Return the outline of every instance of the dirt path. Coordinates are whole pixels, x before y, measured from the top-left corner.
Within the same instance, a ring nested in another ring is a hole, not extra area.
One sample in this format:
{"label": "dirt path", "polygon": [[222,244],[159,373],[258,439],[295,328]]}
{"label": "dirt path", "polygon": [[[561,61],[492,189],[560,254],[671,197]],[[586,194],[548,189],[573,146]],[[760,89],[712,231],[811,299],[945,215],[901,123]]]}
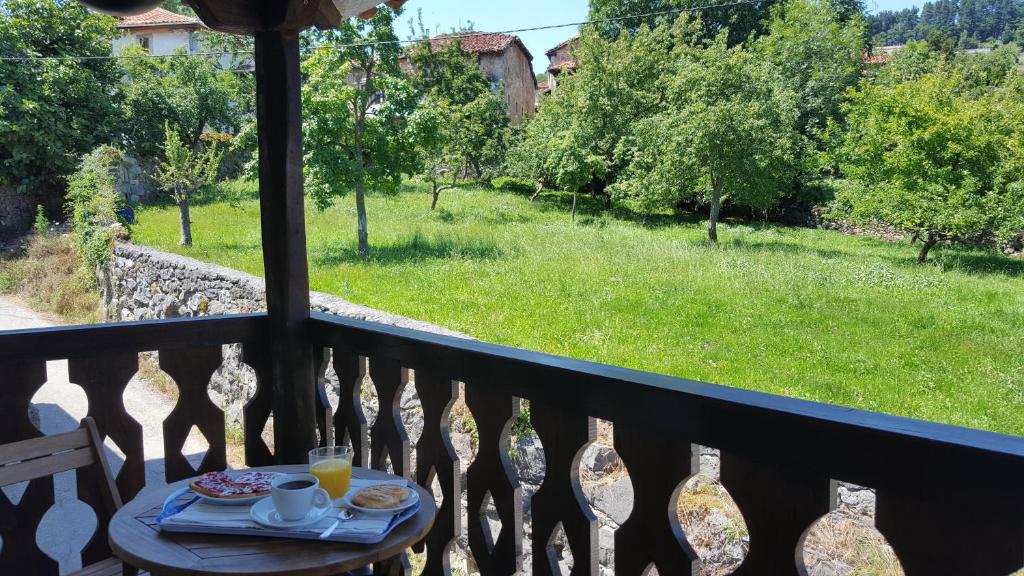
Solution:
{"label": "dirt path", "polygon": [[[44,517],[37,535],[37,540],[44,551],[61,563],[61,574],[80,568],[78,553],[87,542],[95,527],[95,516],[88,506],[77,500],[74,475],[69,473],[57,475],[55,486],[55,505]],[[162,441],[162,423],[173,408],[172,402],[136,376],[130,383],[123,397],[126,409],[143,427],[147,482],[150,486],[164,483],[164,451]],[[47,363],[48,381],[33,398],[33,404],[38,410],[41,431],[50,434],[73,430],[88,411],[88,401],[82,389],[69,381],[67,361],[52,361]],[[0,295],[0,331],[36,328],[57,325],[54,321],[34,311],[15,299]],[[195,438],[190,438],[183,450],[195,467],[207,447]],[[123,455],[112,445],[108,444],[108,453],[115,475],[123,463]],[[22,487],[17,486],[4,489],[10,498],[20,499]]]}

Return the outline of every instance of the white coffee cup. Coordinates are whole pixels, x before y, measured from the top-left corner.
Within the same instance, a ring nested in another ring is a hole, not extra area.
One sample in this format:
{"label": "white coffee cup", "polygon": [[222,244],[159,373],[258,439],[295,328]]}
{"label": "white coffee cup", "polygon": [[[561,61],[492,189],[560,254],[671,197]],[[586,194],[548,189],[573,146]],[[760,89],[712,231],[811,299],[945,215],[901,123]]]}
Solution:
{"label": "white coffee cup", "polygon": [[326,490],[320,488],[318,479],[310,474],[291,474],[287,475],[281,475],[274,479],[271,485],[271,496],[275,509],[281,518],[286,521],[296,521],[304,519],[313,507],[324,508],[330,505],[331,500]]}

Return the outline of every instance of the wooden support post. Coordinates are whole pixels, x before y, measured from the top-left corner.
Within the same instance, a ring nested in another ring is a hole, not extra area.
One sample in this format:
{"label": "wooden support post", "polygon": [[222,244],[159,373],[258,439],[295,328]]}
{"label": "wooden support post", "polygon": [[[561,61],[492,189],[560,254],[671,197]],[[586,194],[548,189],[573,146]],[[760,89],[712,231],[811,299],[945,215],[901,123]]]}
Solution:
{"label": "wooden support post", "polygon": [[306,329],[309,316],[309,287],[304,218],[302,123],[300,57],[298,31],[268,31],[255,34],[261,220],[269,329],[273,399],[275,458],[279,463],[297,464],[307,462],[307,451],[316,445],[315,378],[312,349]]}

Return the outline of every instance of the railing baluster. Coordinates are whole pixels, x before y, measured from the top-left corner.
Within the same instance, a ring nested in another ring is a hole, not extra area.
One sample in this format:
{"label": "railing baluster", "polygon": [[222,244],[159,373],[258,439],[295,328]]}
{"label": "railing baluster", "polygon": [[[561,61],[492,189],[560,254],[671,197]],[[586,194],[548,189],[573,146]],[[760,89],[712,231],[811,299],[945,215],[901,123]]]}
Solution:
{"label": "railing baluster", "polygon": [[361,390],[366,374],[366,359],[346,348],[333,348],[332,355],[333,365],[339,380],[339,405],[334,417],[334,434],[338,445],[351,444],[353,451],[353,463],[357,466],[367,466],[369,461],[369,439],[367,421],[361,405]]}
{"label": "railing baluster", "polygon": [[455,540],[461,533],[461,486],[460,463],[450,439],[450,409],[458,395],[458,383],[444,376],[424,370],[417,370],[415,374],[415,386],[422,405],[424,420],[423,432],[416,447],[417,461],[416,479],[418,484],[429,489],[436,475],[443,497],[433,528],[424,541],[427,555],[422,575],[451,575],[450,552]]}
{"label": "railing baluster", "polygon": [[530,403],[531,422],[543,445],[546,464],[544,480],[538,491],[533,495],[531,504],[533,528],[533,574],[541,576],[554,576],[560,573],[556,563],[549,553],[549,541],[557,525],[561,523],[572,553],[573,563],[571,576],[598,575],[597,520],[586,501],[579,482],[579,466],[583,449],[596,439],[596,420],[588,416],[570,413],[535,400]]}
{"label": "railing baluster", "polygon": [[[41,519],[54,503],[53,477],[44,477],[29,482],[17,506],[4,493],[0,491],[0,535],[4,544],[0,550],[0,574],[29,574],[45,576],[58,576],[59,564],[41,551],[36,541],[36,533]],[[29,407],[33,396],[47,381],[46,363],[42,361],[10,362],[0,365],[0,445],[44,435],[32,423],[29,417]]]}
{"label": "railing baluster", "polygon": [[[118,445],[125,455],[125,460],[115,480],[120,494],[125,502],[131,499],[145,486],[145,462],[142,426],[125,411],[123,396],[127,385],[138,370],[138,353],[98,355],[68,360],[69,381],[82,387],[88,399],[88,416],[93,418],[101,437],[109,437]],[[79,499],[92,507],[98,516],[97,527],[91,538],[82,551],[83,564],[90,564],[109,557],[110,549],[107,540],[107,525],[110,519],[104,511],[103,499],[94,480],[93,471],[80,468],[76,473]]]}
{"label": "railing baluster", "polygon": [[[486,384],[466,382],[466,401],[476,423],[479,436],[478,453],[467,471],[468,540],[475,560],[483,576],[506,575],[516,572],[521,566],[523,522],[521,487],[508,456],[511,421],[519,414],[520,401],[509,394]],[[482,516],[485,499],[489,492],[502,525],[498,538],[494,542]]]}
{"label": "railing baluster", "polygon": [[969,574],[973,576],[1005,576],[1021,569],[1024,564],[1024,486],[1018,477],[1016,489],[1001,490],[983,479],[973,486],[957,485],[943,486],[940,479],[926,491],[922,489],[899,493],[878,490],[876,503],[876,526],[893,548],[907,576],[924,576],[938,574]]}
{"label": "railing baluster", "polygon": [[[172,349],[159,351],[159,366],[176,382],[179,392],[179,398],[174,408],[163,424],[166,480],[172,482],[193,476],[197,471],[201,473],[209,471],[224,470],[226,465],[225,416],[223,411],[213,403],[208,394],[208,386],[212,376],[222,363],[222,347],[218,345],[188,349]],[[198,469],[194,470],[181,451],[194,424],[200,430],[209,444],[209,448]]]}
{"label": "railing baluster", "polygon": [[733,574],[738,576],[769,574],[783,576],[806,574],[800,549],[803,535],[812,524],[830,511],[836,499],[836,487],[827,476],[809,471],[791,469],[754,462],[723,451],[721,455],[721,481],[740,509],[749,532],[750,548],[743,562]]}
{"label": "railing baluster", "polygon": [[628,470],[634,493],[634,504],[631,514],[615,533],[615,573],[627,576],[641,576],[650,564],[654,564],[660,574],[697,574],[698,556],[683,534],[677,515],[677,505],[682,484],[699,470],[699,449],[695,444],[614,422],[614,448]]}
{"label": "railing baluster", "polygon": [[241,361],[253,369],[257,383],[254,395],[243,407],[243,420],[246,464],[251,467],[273,465],[274,457],[262,435],[272,412],[273,400],[270,355],[268,342],[262,341],[242,345]]}
{"label": "railing baluster", "polygon": [[393,473],[398,476],[410,478],[412,474],[410,465],[411,455],[409,439],[401,418],[401,394],[408,382],[408,370],[395,361],[382,358],[371,358],[369,363],[371,379],[375,385],[380,409],[371,431],[371,464],[374,469],[384,470],[386,458],[390,460]]}

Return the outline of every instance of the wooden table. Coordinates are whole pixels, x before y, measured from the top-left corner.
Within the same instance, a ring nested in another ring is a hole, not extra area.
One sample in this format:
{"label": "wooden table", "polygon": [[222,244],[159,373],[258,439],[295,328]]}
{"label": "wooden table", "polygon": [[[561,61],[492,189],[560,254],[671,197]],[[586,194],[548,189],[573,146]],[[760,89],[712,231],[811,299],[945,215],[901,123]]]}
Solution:
{"label": "wooden table", "polygon": [[[212,576],[230,574],[309,576],[331,576],[379,562],[385,562],[385,572],[393,570],[400,561],[395,558],[424,537],[433,525],[435,514],[434,498],[429,492],[417,486],[421,502],[420,511],[395,528],[382,543],[373,545],[242,536],[160,533],[155,526],[155,519],[168,495],[190,484],[190,480],[184,480],[156,490],[146,491],[121,509],[112,518],[109,529],[109,543],[115,554],[129,564],[158,576]],[[397,479],[385,473],[355,467],[353,477],[365,479]],[[308,465],[254,468],[258,470],[292,473],[308,472]]]}

